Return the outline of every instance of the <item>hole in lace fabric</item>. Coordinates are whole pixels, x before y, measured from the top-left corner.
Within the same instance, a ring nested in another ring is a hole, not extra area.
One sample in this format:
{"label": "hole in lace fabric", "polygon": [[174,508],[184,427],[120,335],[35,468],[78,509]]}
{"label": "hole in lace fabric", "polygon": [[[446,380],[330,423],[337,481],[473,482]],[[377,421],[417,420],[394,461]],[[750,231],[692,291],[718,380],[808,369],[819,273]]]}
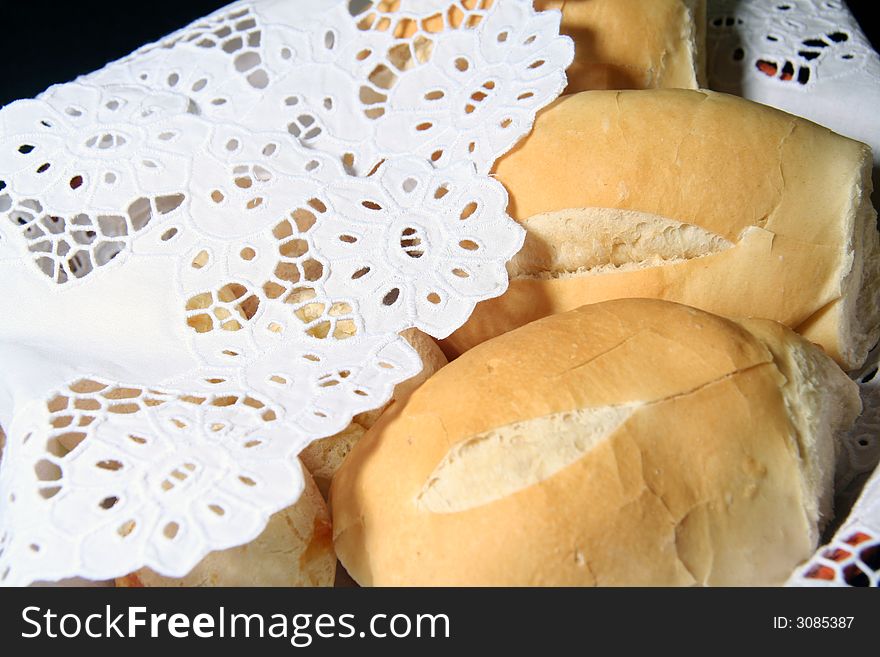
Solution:
{"label": "hole in lace fabric", "polygon": [[778,71],[778,67],[775,63],[764,60],[759,60],[756,64],[756,68],[761,72],[770,77],[774,77]]}
{"label": "hole in lace fabric", "polygon": [[796,69],[794,65],[791,61],[784,61],[780,69],[778,64],[774,62],[766,60],[758,60],[756,63],[756,69],[760,72],[769,77],[773,77],[785,82],[794,81],[802,85],[806,85],[809,81],[811,76],[811,72],[809,68],[805,66],[800,66]]}
{"label": "hole in lace fabric", "polygon": [[[60,285],[74,279],[82,279],[109,263],[126,250],[133,235],[147,226],[155,216],[167,214],[177,209],[184,201],[184,194],[176,194],[152,198],[141,198],[132,203],[124,213],[105,215],[76,214],[72,216],[59,216],[48,213],[37,199],[24,199],[11,208],[6,207],[7,217],[12,224],[18,227],[37,266],[44,274]],[[166,241],[176,235],[176,228],[175,233],[165,232],[162,239]]]}
{"label": "hole in lace fabric", "polygon": [[100,501],[98,506],[103,510],[109,510],[113,508],[119,501],[119,497],[115,496],[108,496]]}
{"label": "hole in lace fabric", "polygon": [[[244,76],[249,85],[258,89],[266,88],[269,81],[268,74],[261,65],[260,48],[262,41],[262,30],[250,7],[234,9],[211,17],[203,18],[177,34],[154,47],[170,48],[177,45],[209,50],[215,50],[232,58],[234,67],[238,74]],[[167,84],[172,87],[176,86],[179,80],[168,79]]]}
{"label": "hole in lace fabric", "polygon": [[[294,316],[301,322],[306,325],[305,332],[309,336],[320,339],[332,338],[342,340],[352,337],[357,333],[357,326],[350,314],[354,311],[350,303],[344,302],[331,303],[316,301],[304,303],[295,309]],[[287,303],[299,303],[303,299],[297,299]]]}
{"label": "hole in lace fabric", "polygon": [[859,551],[859,559],[874,572],[880,572],[880,544],[871,545]]}
{"label": "hole in lace fabric", "polygon": [[202,250],[194,257],[191,263],[191,266],[196,269],[200,269],[207,265],[209,261],[209,256],[208,251]]}
{"label": "hole in lace fabric", "polygon": [[[327,204],[319,198],[312,198],[307,202],[308,208],[299,208],[290,213],[289,217],[274,226],[272,233],[278,244],[278,258],[270,280],[264,282],[261,291],[269,304],[279,301],[292,307],[293,316],[303,324],[303,330],[306,335],[321,339],[329,338],[344,339],[357,334],[357,326],[350,314],[354,311],[349,304],[316,300],[317,290],[307,283],[319,282],[324,277],[325,265],[310,255],[311,247],[306,233],[319,221],[318,215],[328,212]],[[283,333],[285,328],[281,323],[272,321],[267,326],[268,331],[279,335]],[[203,332],[208,329],[206,319],[202,317],[198,319]],[[343,241],[357,241],[354,236],[343,235],[339,237]],[[199,305],[205,305],[206,299],[201,297]]]}
{"label": "hole in lace fabric", "polygon": [[[38,490],[43,498],[50,499],[61,491],[63,483],[63,463],[71,454],[83,454],[81,444],[86,447],[97,420],[114,413],[135,416],[173,401],[193,406],[207,405],[226,408],[233,407],[258,414],[262,423],[277,420],[276,412],[257,397],[244,394],[194,395],[169,393],[130,386],[121,386],[90,379],[81,379],[69,385],[66,391],[55,395],[48,400],[46,405],[51,429],[47,437],[45,450],[48,458],[39,460],[33,469],[39,483]],[[127,467],[123,461],[114,457],[99,457],[94,463],[95,469],[109,475],[121,472]],[[166,479],[172,486],[189,476],[197,467],[192,463],[184,463],[174,471],[185,475],[182,479],[172,472]],[[129,434],[125,437],[133,450],[151,443],[149,435]],[[110,495],[95,503],[103,509],[109,509],[117,505],[119,495]],[[187,429],[187,423],[174,417],[170,423],[182,429]]]}
{"label": "hole in lace fabric", "polygon": [[[70,432],[61,434],[48,438],[46,446],[46,451],[54,456],[61,458],[65,457],[77,447],[86,438],[86,434],[82,432]],[[54,428],[63,428],[73,424],[74,416],[69,415],[53,418],[51,423]],[[83,424],[80,421],[79,426],[86,426],[91,423]]]}
{"label": "hole in lace fabric", "polygon": [[855,587],[876,586],[880,581],[880,539],[862,531],[854,531],[842,540],[837,539],[814,557],[804,576],[808,579],[815,579],[833,581]]}
{"label": "hole in lace fabric", "polygon": [[844,576],[844,580],[849,586],[856,587],[867,587],[871,584],[868,576],[857,564],[851,564],[845,568],[843,572]]}
{"label": "hole in lace fabric", "polygon": [[[189,298],[185,306],[188,314],[187,324],[198,333],[206,333],[218,328],[227,331],[237,331],[243,329],[243,323],[252,319],[259,309],[260,302],[259,297],[242,284],[231,281],[215,292],[202,292]],[[192,263],[194,267],[199,268],[198,262],[201,252]],[[207,262],[207,253],[204,260]]]}
{"label": "hole in lace fabric", "polygon": [[422,245],[422,240],[417,229],[409,227],[402,230],[400,241],[400,245],[405,254],[412,258],[421,258],[424,253]]}
{"label": "hole in lace fabric", "polygon": [[125,522],[118,527],[117,530],[118,535],[123,538],[127,537],[132,534],[135,530],[137,526],[136,521],[132,519]]}
{"label": "hole in lace fabric", "polygon": [[62,468],[50,461],[44,459],[37,462],[34,467],[35,472],[39,481],[59,481],[62,477]]}
{"label": "hole in lace fabric", "polygon": [[463,220],[469,219],[476,211],[479,205],[475,202],[469,202],[463,209],[460,214],[460,219]]}

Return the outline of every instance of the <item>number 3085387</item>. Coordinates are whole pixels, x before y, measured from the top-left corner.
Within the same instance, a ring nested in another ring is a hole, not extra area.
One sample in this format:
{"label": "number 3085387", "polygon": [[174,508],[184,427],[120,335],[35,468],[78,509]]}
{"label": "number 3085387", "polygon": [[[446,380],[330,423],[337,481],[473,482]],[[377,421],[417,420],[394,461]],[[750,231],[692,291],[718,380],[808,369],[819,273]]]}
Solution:
{"label": "number 3085387", "polygon": [[773,628],[778,629],[847,629],[851,628],[854,621],[854,616],[808,616],[791,618],[782,616],[778,616],[773,618]]}

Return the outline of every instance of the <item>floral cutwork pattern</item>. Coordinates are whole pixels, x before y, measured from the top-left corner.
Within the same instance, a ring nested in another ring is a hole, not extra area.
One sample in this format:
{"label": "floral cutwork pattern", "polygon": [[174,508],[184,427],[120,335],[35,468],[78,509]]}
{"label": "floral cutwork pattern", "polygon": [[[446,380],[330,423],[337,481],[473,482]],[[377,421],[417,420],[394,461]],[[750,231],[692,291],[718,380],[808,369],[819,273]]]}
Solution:
{"label": "floral cutwork pattern", "polygon": [[[875,119],[872,109],[880,103],[880,59],[843,0],[709,0],[708,67],[709,86],[715,90],[739,95],[808,119],[871,146],[875,156],[875,170],[880,163],[880,124]],[[875,176],[875,189],[880,180]]]}
{"label": "floral cutwork pattern", "polygon": [[711,71],[719,83],[738,81],[743,74],[759,75],[796,86],[807,87],[820,81],[855,75],[867,68],[877,69],[876,62],[877,56],[841,1],[837,0],[807,0],[743,2],[736,0],[713,0],[710,4],[709,26],[713,42]]}
{"label": "floral cutwork pattern", "polygon": [[[384,405],[395,385],[419,371],[419,358],[398,332],[415,326],[441,338],[462,324],[478,301],[502,294],[508,282],[504,264],[521,246],[524,231],[506,215],[507,193],[488,173],[495,161],[530,130],[537,111],[560,94],[573,53],[571,41],[559,35],[559,12],[535,13],[529,0],[313,0],[250,0],[235,3],[94,73],[0,109],[0,269],[19,300],[0,330],[0,356],[9,361],[0,386],[0,414],[9,440],[0,467],[0,584],[77,576],[106,580],[146,566],[171,577],[184,574],[207,553],[249,541],[261,531],[270,515],[295,501],[304,485],[297,455],[310,441],[342,431],[354,415]],[[64,329],[53,331],[46,315],[59,317]]]}

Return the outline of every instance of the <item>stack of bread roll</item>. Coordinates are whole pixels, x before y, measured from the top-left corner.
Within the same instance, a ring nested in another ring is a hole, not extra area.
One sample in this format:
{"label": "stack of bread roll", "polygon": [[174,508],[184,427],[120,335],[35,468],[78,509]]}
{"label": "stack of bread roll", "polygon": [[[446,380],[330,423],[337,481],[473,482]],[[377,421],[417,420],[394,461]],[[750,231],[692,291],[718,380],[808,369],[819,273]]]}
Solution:
{"label": "stack of bread roll", "polygon": [[[146,568],[117,580],[118,586],[326,586],[334,584],[335,557],[331,543],[326,538],[330,520],[325,501],[331,482],[347,455],[384,413],[402,402],[448,361],[433,339],[414,329],[402,333],[423,359],[423,370],[418,376],[397,386],[390,402],[381,408],[356,416],[344,431],[311,444],[299,457],[306,469],[306,489],[298,503],[274,515],[265,531],[250,544],[211,554],[184,578],[164,577]],[[576,41],[576,60],[569,72],[568,92],[601,88],[697,87],[704,75],[703,52],[705,4],[703,0],[565,0],[536,0],[536,9],[562,9],[562,31]]]}
{"label": "stack of bread roll", "polygon": [[423,373],[398,387],[386,407],[357,416],[346,430],[312,445],[301,454],[307,486],[298,503],[274,515],[263,533],[250,544],[211,554],[184,578],[168,578],[144,569],[117,580],[118,586],[331,586],[338,558],[360,585],[764,585],[781,583],[815,550],[823,527],[830,521],[837,442],[861,411],[857,387],[843,372],[860,366],[880,335],[880,248],[870,196],[871,155],[867,147],[796,117],[735,97],[698,90],[704,79],[705,0],[535,0],[536,8],[562,10],[562,31],[576,42],[566,95],[541,113],[530,136],[496,164],[495,174],[510,192],[509,213],[528,231],[524,248],[509,264],[509,292],[478,307],[468,323],[438,345],[415,329],[404,334],[423,359]]}

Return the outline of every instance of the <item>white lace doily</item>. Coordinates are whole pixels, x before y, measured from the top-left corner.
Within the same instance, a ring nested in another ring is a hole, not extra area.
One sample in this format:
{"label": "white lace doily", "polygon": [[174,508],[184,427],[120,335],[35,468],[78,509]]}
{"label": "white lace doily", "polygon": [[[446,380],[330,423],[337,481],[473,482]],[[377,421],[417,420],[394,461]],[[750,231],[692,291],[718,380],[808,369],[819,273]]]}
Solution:
{"label": "white lace doily", "polygon": [[709,0],[708,25],[708,66],[710,88],[739,95],[812,120],[839,133],[869,144],[875,154],[875,165],[880,164],[880,120],[876,111],[880,103],[880,57],[873,49],[843,0]]}
{"label": "white lace doily", "polygon": [[0,421],[8,436],[0,473],[0,583],[11,585],[76,576],[105,580],[147,566],[167,576],[182,576],[208,552],[247,542],[259,534],[270,514],[294,502],[303,486],[296,455],[309,441],[342,430],[355,414],[384,404],[396,383],[419,371],[418,357],[397,332],[413,326],[441,338],[463,324],[477,301],[502,294],[508,284],[504,264],[521,246],[523,232],[506,214],[507,192],[487,174],[495,160],[530,130],[536,112],[561,92],[574,47],[558,34],[559,12],[534,13],[529,0],[257,0],[235,3],[102,70],[0,110],[0,280],[8,307],[0,331]]}

